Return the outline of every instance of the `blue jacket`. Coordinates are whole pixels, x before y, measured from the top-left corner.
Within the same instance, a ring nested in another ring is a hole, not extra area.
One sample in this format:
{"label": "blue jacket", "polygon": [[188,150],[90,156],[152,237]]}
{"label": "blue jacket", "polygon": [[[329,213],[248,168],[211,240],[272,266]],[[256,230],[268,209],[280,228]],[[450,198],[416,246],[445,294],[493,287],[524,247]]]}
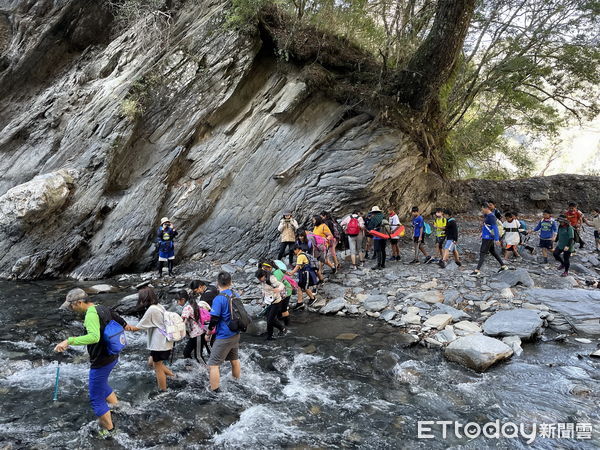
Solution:
{"label": "blue jacket", "polygon": [[164,229],[161,225],[157,231],[157,237],[156,242],[158,246],[159,256],[161,258],[170,258],[174,256],[174,240],[178,233],[178,232],[170,227]]}
{"label": "blue jacket", "polygon": [[533,231],[540,231],[540,239],[545,240],[551,240],[554,234],[558,232],[558,226],[557,222],[552,219],[544,220],[543,218],[536,226]]}
{"label": "blue jacket", "polygon": [[490,213],[485,216],[484,222],[482,228],[482,239],[492,239],[496,241],[500,239],[496,216],[492,213]]}

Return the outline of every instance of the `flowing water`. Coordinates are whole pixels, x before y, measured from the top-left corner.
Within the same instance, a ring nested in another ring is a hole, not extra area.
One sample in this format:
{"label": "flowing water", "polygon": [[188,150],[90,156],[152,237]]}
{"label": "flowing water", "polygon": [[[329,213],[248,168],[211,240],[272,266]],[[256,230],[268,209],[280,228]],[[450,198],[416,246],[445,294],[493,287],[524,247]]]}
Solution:
{"label": "flowing water", "polygon": [[[402,348],[398,329],[390,328],[379,321],[331,317],[302,313],[296,316],[289,336],[267,344],[262,337],[243,335],[241,349],[242,379],[236,383],[224,369],[221,393],[215,401],[206,390],[207,372],[200,364],[187,369],[183,360],[174,361],[174,370],[179,375],[170,394],[156,396],[153,372],[146,368],[145,333],[129,334],[130,342],[111,378],[111,385],[128,404],[113,416],[120,431],[113,441],[97,441],[93,436],[97,425],[87,401],[87,357],[82,348],[71,349],[61,364],[59,401],[52,402],[57,357],[52,353],[53,345],[68,335],[82,333],[80,319],[56,309],[72,284],[68,282],[19,283],[0,282],[0,446],[11,448],[308,448],[530,448],[524,438],[487,439],[450,436],[441,440],[441,428],[433,428],[434,439],[417,439],[417,420],[449,420],[482,424],[496,420],[530,424],[593,423],[592,440],[536,438],[534,448],[598,448],[600,444],[600,362],[576,355],[581,346],[556,343],[526,344],[524,354],[481,375],[445,361],[440,352],[419,347]],[[336,340],[336,336],[349,331],[360,336],[352,341]],[[96,296],[110,306],[123,294]]]}

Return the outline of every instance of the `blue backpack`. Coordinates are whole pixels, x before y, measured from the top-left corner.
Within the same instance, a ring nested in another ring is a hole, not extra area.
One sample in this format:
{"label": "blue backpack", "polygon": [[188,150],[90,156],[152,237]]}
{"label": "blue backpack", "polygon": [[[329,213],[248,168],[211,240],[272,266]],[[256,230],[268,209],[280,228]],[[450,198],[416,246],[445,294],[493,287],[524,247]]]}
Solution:
{"label": "blue backpack", "polygon": [[432,233],[432,229],[430,224],[426,222],[425,221],[423,225],[424,227],[424,233],[425,237],[429,237]]}
{"label": "blue backpack", "polygon": [[97,306],[96,308],[100,316],[104,318],[104,323],[108,319],[110,319],[104,328],[102,334],[102,338],[106,346],[108,355],[118,355],[127,345],[127,341],[124,328],[119,323],[112,319],[113,314],[110,309],[102,306]]}

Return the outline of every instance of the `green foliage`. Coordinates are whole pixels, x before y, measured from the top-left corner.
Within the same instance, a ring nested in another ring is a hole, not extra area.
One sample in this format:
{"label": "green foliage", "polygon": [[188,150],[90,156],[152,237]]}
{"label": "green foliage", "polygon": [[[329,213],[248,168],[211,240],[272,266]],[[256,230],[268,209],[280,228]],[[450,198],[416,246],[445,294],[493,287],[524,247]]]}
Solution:
{"label": "green foliage", "polygon": [[134,121],[143,114],[143,108],[139,101],[131,98],[127,98],[122,101],[120,108],[122,116],[126,118],[131,121]]}
{"label": "green foliage", "polygon": [[226,27],[243,31],[248,31],[254,28],[258,20],[259,14],[262,8],[266,5],[270,3],[269,0],[233,0],[225,22]]}

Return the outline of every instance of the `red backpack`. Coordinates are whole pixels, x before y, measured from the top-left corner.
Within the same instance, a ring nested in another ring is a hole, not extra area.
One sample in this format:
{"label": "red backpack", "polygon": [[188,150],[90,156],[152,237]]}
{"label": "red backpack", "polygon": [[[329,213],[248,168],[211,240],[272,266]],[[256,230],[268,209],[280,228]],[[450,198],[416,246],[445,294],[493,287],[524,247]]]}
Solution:
{"label": "red backpack", "polygon": [[357,218],[352,217],[349,222],[346,228],[346,234],[349,236],[357,236],[360,232],[360,226],[359,222]]}

